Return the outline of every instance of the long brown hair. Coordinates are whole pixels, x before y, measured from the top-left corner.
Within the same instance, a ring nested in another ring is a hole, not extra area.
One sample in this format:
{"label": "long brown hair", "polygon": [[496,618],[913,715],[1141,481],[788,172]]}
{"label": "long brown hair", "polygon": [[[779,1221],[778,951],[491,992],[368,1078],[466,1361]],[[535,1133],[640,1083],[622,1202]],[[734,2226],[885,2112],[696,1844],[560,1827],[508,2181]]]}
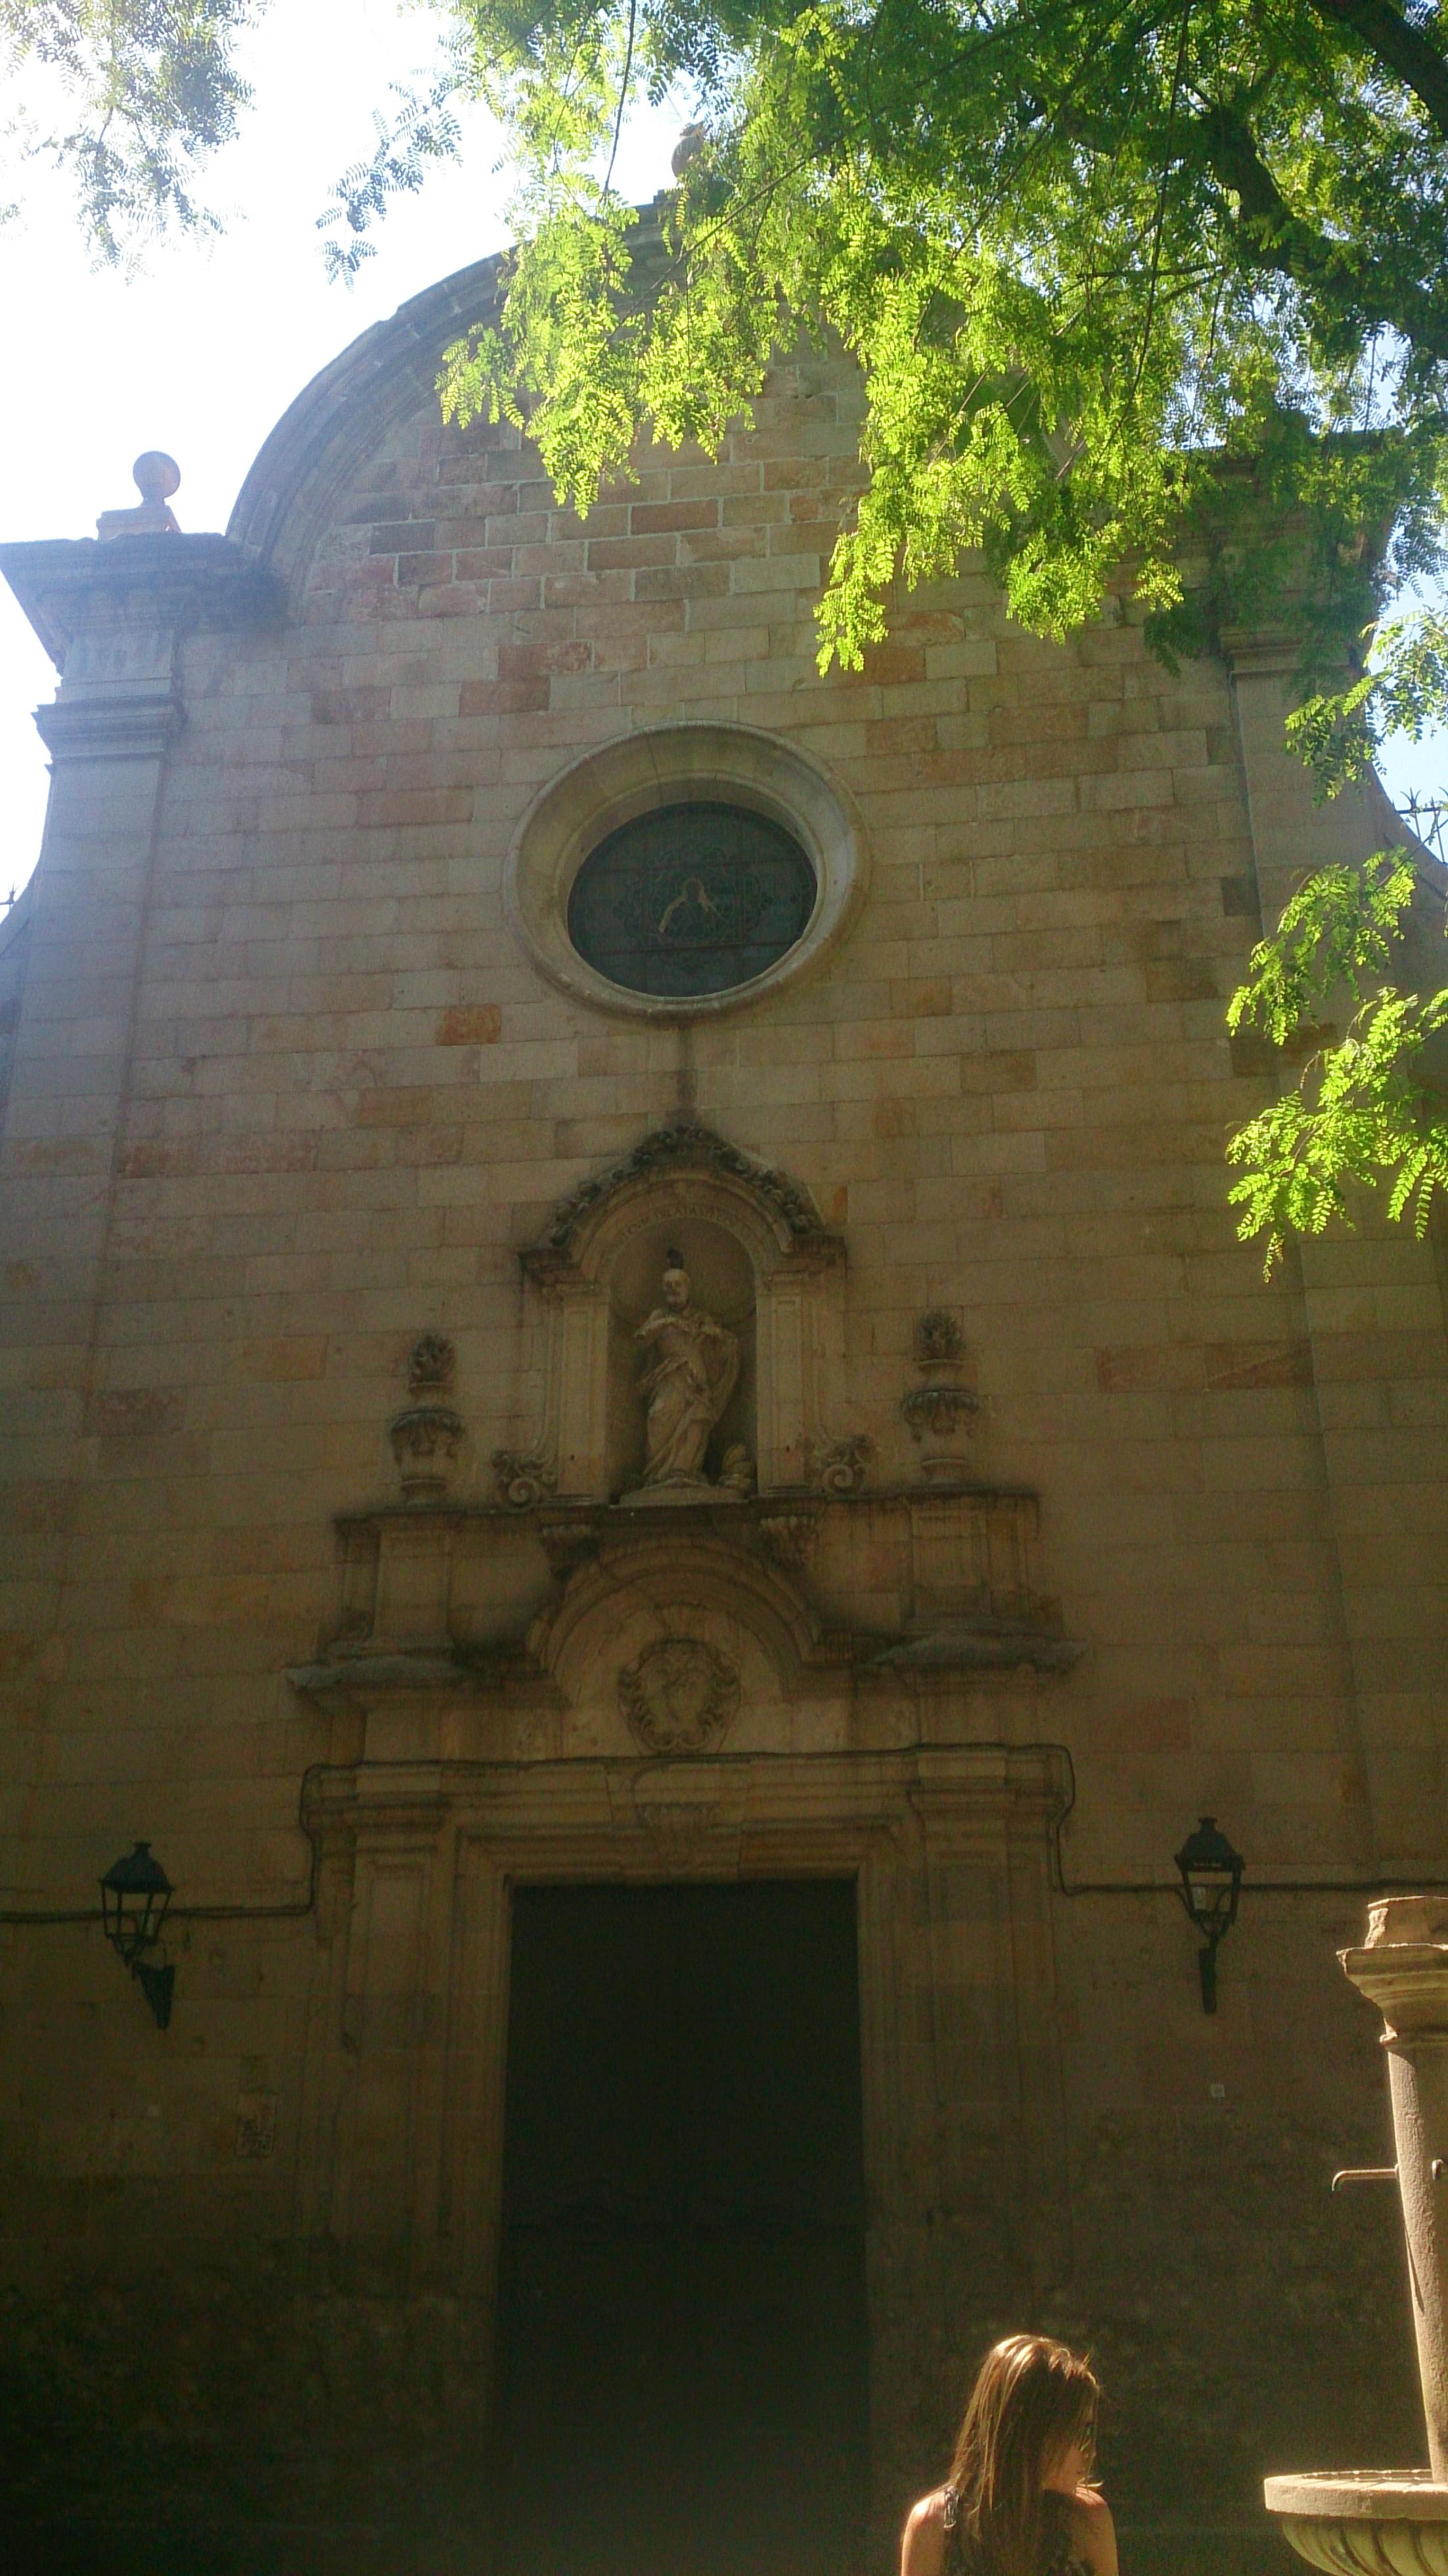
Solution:
{"label": "long brown hair", "polygon": [[1078,2441],[1091,2448],[1100,2390],[1089,2363],[1057,2340],[1022,2334],[997,2343],[982,2362],[958,2435],[949,2480],[968,2557],[988,2576],[1040,2576],[1045,2529],[1042,2474],[1062,2451]]}

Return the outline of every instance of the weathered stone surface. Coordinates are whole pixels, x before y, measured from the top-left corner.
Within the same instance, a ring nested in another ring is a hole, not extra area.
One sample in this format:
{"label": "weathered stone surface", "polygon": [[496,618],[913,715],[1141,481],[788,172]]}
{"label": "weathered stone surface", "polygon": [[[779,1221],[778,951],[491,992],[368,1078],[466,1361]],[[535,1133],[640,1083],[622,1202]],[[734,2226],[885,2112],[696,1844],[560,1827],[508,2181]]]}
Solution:
{"label": "weathered stone surface", "polygon": [[[1266,2568],[1261,2473],[1305,2459],[1412,2456],[1409,2358],[1380,2294],[1380,2212],[1328,2201],[1333,2166],[1383,2160],[1377,2051],[1329,1964],[1377,1879],[1443,1874],[1446,1345],[1439,1244],[1379,1233],[1313,1247],[1268,1284],[1234,1233],[1220,1146],[1271,1076],[1228,1049],[1220,1003],[1295,868],[1376,841],[1370,800],[1319,810],[1280,745],[1281,651],[1164,671],[1127,612],[1056,648],[1013,630],[982,568],[912,597],[861,675],[818,675],[810,599],[858,478],[851,373],[828,357],[782,363],[721,457],[650,455],[579,524],[510,430],[443,430],[431,390],[439,347],[493,290],[466,271],[335,362],[262,452],[229,538],[108,544],[5,554],[63,660],[45,860],[0,949],[6,1027],[0,1874],[11,1913],[84,1911],[107,1862],[145,1832],[175,1880],[173,2025],[159,2035],[92,1924],[4,1930],[6,2356],[31,2515],[155,2498],[310,2535],[295,2564],[361,2564],[343,2522],[388,2528],[386,2566],[469,2564],[488,2399],[509,1867],[645,1877],[838,1870],[860,1884],[874,2385],[874,2569],[907,2498],[939,2470],[966,2368],[989,2335],[1034,2323],[1091,2339],[1114,2395],[1107,2468],[1137,2569]],[[835,905],[797,969],[698,1014],[599,1006],[552,971],[560,884],[510,912],[518,866],[560,866],[604,796],[710,774],[787,804]],[[725,1442],[758,1461],[758,1495],[649,1515],[617,1508],[642,1457],[630,1340],[671,1247],[741,1347]],[[640,1745],[617,1676],[672,1636],[738,1675],[738,1706],[696,1753]],[[1169,1855],[1208,1808],[1249,1858],[1215,2021],[1205,2020]],[[399,1503],[389,1430],[411,1401],[447,1413],[445,1499]],[[422,1335],[452,1345],[445,1403],[408,1385]],[[425,2461],[433,2531],[399,2539]],[[918,1443],[901,1399],[949,1390]]]}

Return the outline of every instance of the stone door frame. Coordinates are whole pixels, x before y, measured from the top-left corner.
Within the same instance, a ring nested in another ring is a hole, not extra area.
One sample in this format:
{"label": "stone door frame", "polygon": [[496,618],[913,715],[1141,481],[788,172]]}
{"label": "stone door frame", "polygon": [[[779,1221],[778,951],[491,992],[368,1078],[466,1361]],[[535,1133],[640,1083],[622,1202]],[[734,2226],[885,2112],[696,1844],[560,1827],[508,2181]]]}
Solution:
{"label": "stone door frame", "polygon": [[1064,2124],[1051,1926],[1052,1834],[1069,1797],[1064,1760],[1057,1747],[971,1744],[879,1753],[366,1764],[314,1774],[311,1818],[321,1852],[323,1963],[316,1990],[299,2174],[301,2235],[326,2251],[333,2278],[394,2295],[443,2293],[468,2302],[491,2355],[500,2244],[512,1887],[526,1884],[850,1877],[857,1887],[872,2494],[892,2514],[930,2353],[952,2334],[953,2275],[972,2243],[999,2246],[1009,2274],[1038,2286],[1067,2268]]}

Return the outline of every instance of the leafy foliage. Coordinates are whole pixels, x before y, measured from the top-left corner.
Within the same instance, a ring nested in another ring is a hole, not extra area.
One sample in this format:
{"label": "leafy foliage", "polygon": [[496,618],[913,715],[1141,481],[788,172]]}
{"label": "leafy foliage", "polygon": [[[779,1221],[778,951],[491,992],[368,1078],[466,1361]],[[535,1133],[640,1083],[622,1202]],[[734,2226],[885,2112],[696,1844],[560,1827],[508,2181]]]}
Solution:
{"label": "leafy foliage", "polygon": [[1291,1040],[1337,989],[1345,986],[1356,1004],[1346,1035],[1310,1056],[1298,1080],[1234,1136],[1228,1159],[1247,1168],[1229,1195],[1243,1210],[1239,1233],[1266,1236],[1266,1271],[1280,1258],[1289,1235],[1319,1236],[1333,1218],[1349,1218],[1348,1183],[1386,1184],[1389,1218],[1410,1215],[1420,1236],[1425,1232],[1436,1190],[1448,1188],[1448,1111],[1422,1077],[1422,1051],[1448,1024],[1448,986],[1427,994],[1404,993],[1386,980],[1366,989],[1385,967],[1393,933],[1413,892],[1414,874],[1400,854],[1385,854],[1367,870],[1332,868],[1311,878],[1290,901],[1277,935],[1259,945],[1229,1011],[1230,1026],[1253,1022],[1279,1046]]}
{"label": "leafy foliage", "polygon": [[[842,340],[863,370],[865,489],[837,541],[821,612],[821,661],[854,665],[885,627],[892,587],[949,571],[965,548],[985,548],[1020,622],[1054,636],[1096,614],[1124,559],[1163,650],[1189,648],[1253,586],[1292,575],[1311,651],[1325,663],[1378,607],[1377,537],[1395,528],[1399,570],[1432,563],[1448,479],[1448,275],[1443,258],[1448,145],[1448,65],[1436,8],[1402,13],[1384,0],[719,0],[434,0],[468,34],[471,83],[506,123],[520,170],[507,294],[496,322],[451,352],[442,386],[449,412],[525,415],[560,492],[585,507],[640,433],[716,447],[785,334]],[[612,149],[628,101],[688,93],[698,110],[698,147],[649,221],[621,206],[611,186]],[[1235,557],[1224,499],[1249,460],[1265,527]],[[1193,602],[1179,567],[1188,520],[1209,565]]]}
{"label": "leafy foliage", "polygon": [[[1437,1190],[1448,1190],[1448,1109],[1431,1043],[1448,1024],[1448,988],[1405,992],[1389,979],[1397,938],[1418,884],[1406,850],[1381,851],[1365,868],[1333,867],[1310,876],[1289,901],[1273,934],[1257,946],[1227,1012],[1229,1028],[1255,1027],[1274,1047],[1302,1052],[1301,1041],[1339,994],[1353,1010],[1345,1035],[1308,1053],[1294,1085],[1232,1137],[1227,1154],[1245,1173],[1229,1194],[1242,1211],[1240,1235],[1265,1237],[1269,1273],[1291,1235],[1319,1235],[1334,1217],[1351,1222],[1349,1183],[1385,1187],[1389,1218],[1410,1216],[1419,1235],[1426,1231]],[[1288,738],[1314,771],[1319,798],[1329,798],[1366,771],[1381,740],[1394,731],[1416,739],[1448,718],[1448,626],[1440,615],[1419,609],[1379,628],[1369,670],[1344,691],[1312,695],[1288,720]]]}
{"label": "leafy foliage", "polygon": [[[1165,657],[1213,643],[1226,623],[1290,622],[1302,640],[1303,704],[1292,737],[1328,795],[1365,767],[1384,730],[1420,731],[1447,711],[1448,637],[1430,615],[1389,624],[1364,672],[1358,642],[1396,586],[1439,567],[1448,478],[1448,59],[1439,9],[1374,0],[710,0],[685,14],[674,0],[450,0],[472,30],[474,82],[512,133],[520,176],[506,293],[496,320],[450,351],[442,382],[445,411],[525,421],[561,494],[584,510],[641,434],[715,449],[789,334],[844,344],[863,376],[865,489],[837,538],[820,612],[820,663],[853,666],[885,631],[893,589],[951,572],[966,549],[984,549],[1016,620],[1049,637],[1081,625],[1124,577]],[[1254,955],[1231,1019],[1298,1053],[1328,996],[1349,995],[1348,1033],[1317,1045],[1293,1085],[1231,1142],[1243,1236],[1266,1234],[1269,1269],[1287,1240],[1347,1214],[1351,1183],[1386,1181],[1389,1211],[1423,1226],[1448,1170],[1448,1123],[1425,1077],[1425,1052],[1448,1016],[1448,992],[1405,993],[1387,978],[1414,874],[1400,853],[1313,876]],[[675,190],[641,221],[611,191],[612,154],[628,97],[687,88],[699,112]]]}
{"label": "leafy foliage", "polygon": [[1432,994],[1401,992],[1387,983],[1356,1009],[1347,1035],[1310,1058],[1301,1081],[1240,1128],[1225,1154],[1248,1169],[1229,1194],[1243,1212],[1239,1235],[1265,1234],[1265,1270],[1272,1271],[1291,1235],[1321,1234],[1334,1216],[1350,1221],[1349,1181],[1389,1184],[1389,1218],[1412,1216],[1417,1234],[1425,1234],[1435,1192],[1448,1189],[1448,1116],[1420,1076],[1422,1049],[1448,1022],[1448,986]]}
{"label": "leafy foliage", "polygon": [[116,262],[138,241],[172,223],[185,230],[215,230],[217,224],[192,193],[194,169],[230,137],[250,95],[232,63],[232,42],[255,14],[261,0],[0,0],[0,61],[14,86],[28,68],[38,67],[63,99],[63,117],[50,131],[27,136],[25,146],[67,168],[75,183],[83,229],[100,260]]}
{"label": "leafy foliage", "polygon": [[[838,536],[820,612],[820,663],[853,666],[885,631],[893,589],[951,572],[965,549],[983,548],[1017,621],[1053,637],[1085,622],[1124,576],[1164,657],[1203,649],[1230,623],[1291,622],[1306,690],[1291,736],[1328,796],[1364,769],[1385,732],[1420,733],[1448,712],[1448,634],[1426,613],[1384,625],[1365,671],[1358,644],[1396,588],[1439,567],[1448,481],[1448,59],[1440,10],[1373,0],[738,0],[450,0],[472,31],[474,84],[509,128],[519,164],[515,249],[499,316],[448,354],[444,410],[526,421],[560,493],[584,510],[640,435],[717,446],[790,334],[845,345],[864,379],[863,492]],[[1288,1239],[1348,1215],[1352,1183],[1386,1183],[1389,1212],[1423,1227],[1448,1171],[1448,1129],[1425,1055],[1448,1015],[1448,992],[1407,993],[1388,979],[1414,873],[1400,852],[1313,876],[1254,955],[1231,1020],[1306,1058],[1294,1083],[1231,1141],[1243,1237],[1265,1234],[1269,1270]],[[686,89],[698,109],[676,190],[640,221],[612,193],[612,155],[628,98]],[[1321,1009],[1347,993],[1347,1035],[1316,1031]]]}
{"label": "leafy foliage", "polygon": [[1368,670],[1345,691],[1312,694],[1287,720],[1288,740],[1315,772],[1320,798],[1336,794],[1342,786],[1363,776],[1384,741],[1397,734],[1417,743],[1448,714],[1448,621],[1440,614],[1417,609],[1399,618],[1385,621],[1377,628]]}
{"label": "leafy foliage", "polygon": [[1414,890],[1413,872],[1402,852],[1381,854],[1367,871],[1332,866],[1309,877],[1286,905],[1274,934],[1253,949],[1247,979],[1233,997],[1226,1014],[1229,1030],[1255,1025],[1276,1047],[1285,1046],[1338,984],[1346,984],[1356,1000],[1362,998],[1365,978],[1386,972],[1393,939]]}
{"label": "leafy foliage", "polygon": [[352,237],[344,242],[328,241],[322,248],[328,278],[351,285],[364,262],[375,255],[375,247],[366,237],[370,224],[383,213],[392,195],[415,193],[424,184],[428,162],[456,157],[461,143],[461,127],[451,103],[459,84],[448,73],[423,96],[402,84],[391,85],[400,103],[391,120],[374,111],[375,148],[371,156],[350,166],[338,179],[336,200],[318,220],[318,229],[344,224]]}

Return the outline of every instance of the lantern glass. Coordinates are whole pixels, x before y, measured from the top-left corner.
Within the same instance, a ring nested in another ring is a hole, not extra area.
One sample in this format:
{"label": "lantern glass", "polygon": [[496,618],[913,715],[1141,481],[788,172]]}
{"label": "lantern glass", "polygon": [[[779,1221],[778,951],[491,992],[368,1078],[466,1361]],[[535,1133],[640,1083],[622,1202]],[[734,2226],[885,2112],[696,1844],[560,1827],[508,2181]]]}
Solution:
{"label": "lantern glass", "polygon": [[1215,1944],[1235,1922],[1245,1862],[1211,1816],[1204,1816],[1176,1856],[1184,1903],[1193,1922],[1206,1940]]}
{"label": "lantern glass", "polygon": [[157,1944],[172,1894],[172,1883],[145,1841],[138,1841],[132,1853],[116,1861],[100,1880],[104,1931],[123,1960],[130,1965]]}

